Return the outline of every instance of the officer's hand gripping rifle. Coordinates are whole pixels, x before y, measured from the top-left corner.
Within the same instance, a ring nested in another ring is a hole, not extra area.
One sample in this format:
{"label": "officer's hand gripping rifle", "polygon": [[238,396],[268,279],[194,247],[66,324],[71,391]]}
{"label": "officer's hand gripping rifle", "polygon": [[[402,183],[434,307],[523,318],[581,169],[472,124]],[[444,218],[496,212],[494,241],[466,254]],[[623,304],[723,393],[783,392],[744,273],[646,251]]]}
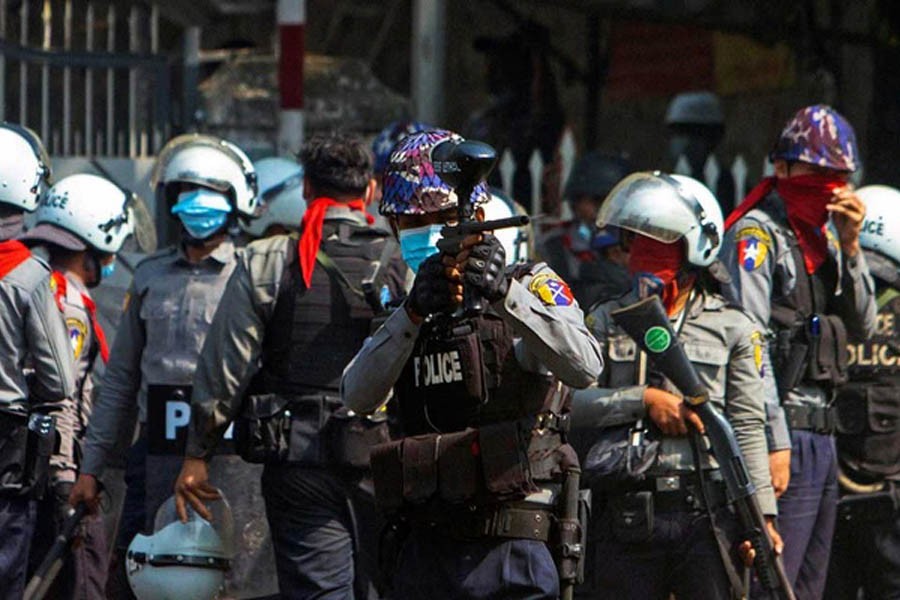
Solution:
{"label": "officer's hand gripping rifle", "polygon": [[[491,221],[480,222],[474,219],[475,207],[469,200],[475,187],[487,177],[496,162],[497,157],[494,148],[482,142],[471,140],[462,141],[448,140],[436,145],[432,150],[431,157],[434,170],[447,184],[454,188],[457,198],[458,224],[444,226],[441,232],[442,238],[437,245],[441,250],[452,255],[459,253],[459,243],[468,235],[483,233],[499,229],[522,226],[529,224],[529,218],[523,215]],[[466,315],[480,314],[484,309],[484,301],[474,291],[464,287],[464,309]]]}
{"label": "officer's hand gripping rifle", "polygon": [[683,395],[685,401],[702,421],[724,478],[729,498],[733,502],[742,527],[756,553],[754,566],[760,582],[770,597],[780,600],[795,600],[795,596],[784,570],[781,558],[775,554],[756,495],[756,488],[750,479],[748,471],[731,425],[710,403],[707,390],[672,329],[667,315],[658,297],[653,296],[611,313],[612,317],[650,358],[656,369],[673,383]]}

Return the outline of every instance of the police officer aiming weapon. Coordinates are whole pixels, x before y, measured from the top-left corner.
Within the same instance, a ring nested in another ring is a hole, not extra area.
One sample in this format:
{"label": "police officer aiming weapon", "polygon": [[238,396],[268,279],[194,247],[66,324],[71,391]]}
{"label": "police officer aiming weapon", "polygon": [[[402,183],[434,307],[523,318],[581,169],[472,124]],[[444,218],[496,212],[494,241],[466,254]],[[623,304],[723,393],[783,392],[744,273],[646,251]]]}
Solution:
{"label": "police officer aiming weapon", "polygon": [[[449,139],[435,146],[431,155],[435,172],[455,190],[457,198],[469,198],[477,185],[485,179],[495,165],[497,159],[496,152],[491,146],[482,142],[470,140],[460,141]],[[468,202],[457,202],[458,223],[454,225],[445,225],[441,231],[442,238],[437,245],[440,250],[452,255],[458,253],[461,241],[467,236],[506,228],[523,226],[529,224],[529,217],[522,215],[497,220],[480,222],[474,219],[475,205]],[[476,295],[469,287],[464,292],[464,314],[470,316],[482,313],[484,309],[484,300]]]}
{"label": "police officer aiming weapon", "polygon": [[655,367],[681,391],[685,401],[701,419],[711,443],[712,451],[718,462],[723,475],[729,498],[734,505],[746,537],[755,551],[754,565],[760,582],[769,597],[781,600],[794,600],[795,596],[783,568],[781,558],[775,554],[772,542],[766,530],[766,523],[756,497],[756,489],[750,477],[731,425],[709,402],[709,394],[671,326],[666,313],[658,297],[654,295],[636,303],[611,313],[613,319],[651,359]]}

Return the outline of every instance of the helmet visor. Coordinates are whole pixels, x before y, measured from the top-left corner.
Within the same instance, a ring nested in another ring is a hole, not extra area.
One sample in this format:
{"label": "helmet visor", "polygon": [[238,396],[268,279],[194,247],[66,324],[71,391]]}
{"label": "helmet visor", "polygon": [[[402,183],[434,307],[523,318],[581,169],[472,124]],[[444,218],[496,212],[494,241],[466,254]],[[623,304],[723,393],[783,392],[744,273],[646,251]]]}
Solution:
{"label": "helmet visor", "polygon": [[607,197],[600,209],[597,219],[597,227],[604,228],[610,226],[622,228],[664,243],[672,243],[680,239],[692,229],[698,226],[698,217],[699,203],[678,184],[677,180],[661,173],[639,172],[628,176],[616,185]]}

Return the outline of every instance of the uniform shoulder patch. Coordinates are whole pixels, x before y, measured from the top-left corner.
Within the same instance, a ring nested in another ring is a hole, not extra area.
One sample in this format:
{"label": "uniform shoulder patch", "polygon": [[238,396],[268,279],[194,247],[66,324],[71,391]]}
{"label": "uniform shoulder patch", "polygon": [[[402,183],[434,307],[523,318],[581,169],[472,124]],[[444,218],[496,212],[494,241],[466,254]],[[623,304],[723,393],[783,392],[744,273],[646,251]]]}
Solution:
{"label": "uniform shoulder patch", "polygon": [[87,325],[80,319],[70,317],[66,319],[66,325],[70,343],[73,349],[74,357],[76,361],[80,358],[84,349],[84,344],[87,333]]}
{"label": "uniform shoulder patch", "polygon": [[574,303],[574,297],[568,285],[554,273],[543,272],[534,276],[529,284],[529,290],[547,306],[568,306]]}
{"label": "uniform shoulder patch", "polygon": [[761,378],[765,376],[765,370],[763,362],[763,354],[765,347],[765,339],[762,332],[758,330],[754,330],[751,335],[750,339],[753,346],[753,356],[755,365]]}
{"label": "uniform shoulder patch", "polygon": [[735,237],[737,243],[738,259],[742,268],[746,271],[753,271],[759,268],[764,263],[772,248],[772,239],[771,235],[758,226],[749,226],[739,229]]}

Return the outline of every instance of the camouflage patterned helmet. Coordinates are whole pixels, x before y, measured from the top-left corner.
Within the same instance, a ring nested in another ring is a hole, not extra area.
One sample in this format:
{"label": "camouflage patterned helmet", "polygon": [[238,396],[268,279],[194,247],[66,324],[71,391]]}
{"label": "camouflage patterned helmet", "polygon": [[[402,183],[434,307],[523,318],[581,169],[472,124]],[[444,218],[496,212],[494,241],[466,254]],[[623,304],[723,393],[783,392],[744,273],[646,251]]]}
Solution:
{"label": "camouflage patterned helmet", "polygon": [[783,130],[770,155],[770,160],[781,160],[802,162],[840,171],[853,172],[859,168],[859,157],[855,134],[852,126],[842,115],[827,105],[814,105],[802,109],[796,113]]}
{"label": "camouflage patterned helmet", "polygon": [[428,130],[434,128],[417,121],[400,120],[392,122],[379,133],[372,142],[372,149],[374,157],[374,173],[379,174],[384,172],[388,165],[391,153],[398,141],[406,137],[411,134]]}
{"label": "camouflage patterned helmet", "polygon": [[[398,142],[391,155],[389,163],[383,175],[383,194],[380,206],[380,213],[384,215],[394,215],[399,214],[414,215],[440,212],[457,206],[457,195],[435,172],[431,160],[432,149],[438,144],[447,140],[464,141],[459,135],[446,130],[431,130],[410,135]],[[485,183],[479,183],[468,200],[476,207],[484,205],[490,198]]]}

